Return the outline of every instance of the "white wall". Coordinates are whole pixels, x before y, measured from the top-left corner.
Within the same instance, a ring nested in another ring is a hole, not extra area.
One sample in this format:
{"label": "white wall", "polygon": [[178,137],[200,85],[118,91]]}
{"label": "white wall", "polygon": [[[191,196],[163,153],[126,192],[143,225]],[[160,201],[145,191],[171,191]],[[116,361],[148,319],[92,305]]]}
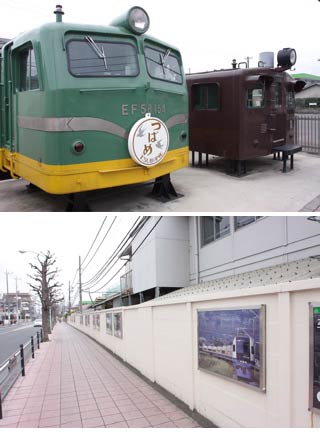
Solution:
{"label": "white wall", "polygon": [[[257,269],[320,254],[320,224],[310,221],[305,217],[291,217],[274,216],[261,219],[238,230],[234,231],[231,217],[231,234],[199,248],[200,281],[211,280],[215,278],[227,276]],[[189,224],[190,250],[190,283],[196,283],[196,253],[195,230],[195,221],[192,217]]]}
{"label": "white wall", "polygon": [[[100,331],[80,325],[79,316],[76,316],[76,322],[71,324],[93,337],[140,371],[151,380],[156,382],[220,427],[310,427],[312,420],[315,427],[320,427],[320,415],[314,414],[312,419],[308,407],[309,353],[309,317],[308,302],[320,302],[320,278],[310,280],[300,281],[250,289],[201,295],[194,295],[186,300],[181,299],[156,301],[121,309],[123,316],[123,340],[105,333],[105,311],[99,311],[101,318],[101,326]],[[256,306],[266,304],[266,394],[254,389],[198,369],[197,358],[197,309],[203,309]]]}

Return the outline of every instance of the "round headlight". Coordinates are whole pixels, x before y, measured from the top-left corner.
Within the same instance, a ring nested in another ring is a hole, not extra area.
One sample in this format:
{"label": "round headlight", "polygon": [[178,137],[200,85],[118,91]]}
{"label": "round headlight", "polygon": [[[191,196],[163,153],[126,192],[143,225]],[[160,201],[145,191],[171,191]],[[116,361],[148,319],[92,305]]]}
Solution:
{"label": "round headlight", "polygon": [[133,7],[129,12],[128,22],[132,30],[133,31],[139,34],[143,34],[144,33],[149,29],[150,22],[149,17],[145,10],[140,7]]}

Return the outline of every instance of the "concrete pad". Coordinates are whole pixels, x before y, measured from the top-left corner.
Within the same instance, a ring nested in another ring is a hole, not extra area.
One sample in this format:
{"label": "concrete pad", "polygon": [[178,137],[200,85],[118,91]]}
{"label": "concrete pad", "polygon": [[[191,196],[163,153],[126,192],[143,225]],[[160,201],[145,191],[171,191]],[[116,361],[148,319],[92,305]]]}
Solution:
{"label": "concrete pad", "polygon": [[[165,203],[160,202],[149,196],[152,189],[152,184],[139,184],[89,192],[87,198],[91,211],[138,212],[296,212],[301,211],[310,212],[320,210],[320,156],[303,153],[297,153],[294,158],[295,164],[294,170],[282,173],[282,161],[273,160],[271,156],[262,157],[247,162],[247,175],[239,178],[226,174],[226,162],[221,158],[209,156],[209,167],[188,167],[171,174],[172,183],[179,194],[184,194],[181,198]],[[67,197],[50,195],[40,190],[27,188],[28,183],[23,180],[5,180],[0,183],[0,211],[64,211],[67,205]]]}

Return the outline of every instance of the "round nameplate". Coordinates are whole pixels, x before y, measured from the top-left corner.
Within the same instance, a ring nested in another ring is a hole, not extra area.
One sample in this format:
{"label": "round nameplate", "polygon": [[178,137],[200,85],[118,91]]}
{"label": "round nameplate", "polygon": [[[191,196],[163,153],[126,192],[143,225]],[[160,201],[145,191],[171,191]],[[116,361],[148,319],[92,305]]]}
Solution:
{"label": "round nameplate", "polygon": [[146,167],[151,167],[157,165],[165,156],[169,147],[169,132],[164,122],[157,118],[149,116],[151,115],[146,113],[146,117],[139,120],[135,123],[130,132],[128,142],[128,146],[129,152],[133,160],[139,164]]}

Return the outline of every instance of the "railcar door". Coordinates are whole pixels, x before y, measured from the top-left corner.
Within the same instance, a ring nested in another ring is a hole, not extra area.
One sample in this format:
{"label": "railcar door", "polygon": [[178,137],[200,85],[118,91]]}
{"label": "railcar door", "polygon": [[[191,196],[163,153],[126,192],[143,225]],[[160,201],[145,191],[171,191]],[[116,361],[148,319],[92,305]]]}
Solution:
{"label": "railcar door", "polygon": [[243,113],[243,120],[242,124],[243,130],[242,138],[240,154],[240,159],[244,160],[248,158],[265,155],[269,154],[270,140],[270,127],[269,106],[268,87],[267,85],[256,80],[248,82],[245,89],[245,109]]}
{"label": "railcar door", "polygon": [[276,80],[273,86],[273,94],[271,102],[271,114],[273,119],[272,144],[277,145],[285,144],[286,140],[286,116],[285,112],[284,89],[282,80]]}
{"label": "railcar door", "polygon": [[1,97],[2,97],[1,106],[2,104],[2,120],[1,141],[1,145],[11,150],[11,152],[14,148],[14,130],[13,107],[13,87],[12,58],[12,49],[11,51],[12,44],[8,44],[10,45],[5,46],[3,52],[3,89]]}

